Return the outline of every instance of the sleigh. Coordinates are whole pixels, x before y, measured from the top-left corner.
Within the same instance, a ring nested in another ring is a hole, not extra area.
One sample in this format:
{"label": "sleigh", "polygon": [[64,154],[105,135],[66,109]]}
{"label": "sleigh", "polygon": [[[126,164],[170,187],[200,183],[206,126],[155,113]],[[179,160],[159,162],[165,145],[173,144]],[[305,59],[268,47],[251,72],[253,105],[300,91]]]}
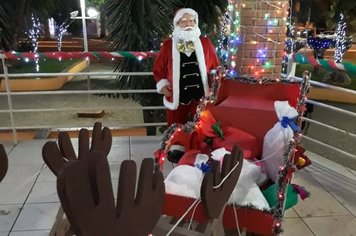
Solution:
{"label": "sleigh", "polygon": [[[162,169],[166,160],[169,147],[180,132],[191,134],[199,128],[199,115],[205,111],[209,111],[221,126],[228,126],[238,130],[240,138],[235,144],[243,149],[244,158],[254,157],[261,159],[264,138],[266,134],[278,120],[274,106],[274,101],[286,101],[298,111],[297,125],[301,127],[301,117],[303,113],[305,97],[308,89],[308,81],[309,77],[306,72],[302,81],[282,81],[260,80],[247,78],[227,79],[215,75],[215,80],[221,82],[213,88],[212,95],[203,99],[202,104],[198,108],[195,120],[184,125],[174,125],[169,128],[162,140],[161,152],[156,153],[156,162],[158,167]],[[277,205],[268,210],[262,210],[250,205],[245,206],[239,205],[226,205],[221,217],[222,223],[226,231],[240,229],[260,235],[275,235],[282,231],[281,226],[285,209],[286,186],[290,183],[295,170],[302,168],[310,163],[297,164],[303,149],[299,146],[301,134],[300,130],[294,133],[294,138],[290,140],[283,156],[283,165],[281,166],[277,183],[278,189],[276,193]],[[162,214],[178,219],[182,218],[188,222],[192,220],[199,224],[211,221],[203,204],[196,205],[194,210],[186,211],[197,200],[190,197],[167,193],[167,188]],[[260,188],[266,189],[272,183],[270,182]],[[189,142],[186,146],[193,145]]]}

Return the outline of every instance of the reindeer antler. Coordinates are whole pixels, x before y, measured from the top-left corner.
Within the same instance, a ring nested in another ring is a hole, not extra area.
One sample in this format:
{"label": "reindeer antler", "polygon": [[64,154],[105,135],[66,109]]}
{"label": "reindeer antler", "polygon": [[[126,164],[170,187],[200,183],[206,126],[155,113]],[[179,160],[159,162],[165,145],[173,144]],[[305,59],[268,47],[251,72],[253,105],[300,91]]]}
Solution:
{"label": "reindeer antler", "polygon": [[[225,154],[222,167],[220,173],[219,167],[219,163],[214,161],[213,168],[212,172],[207,173],[204,177],[201,188],[201,197],[204,208],[207,214],[210,219],[218,218],[224,206],[228,200],[239,178],[242,168],[243,162],[243,158],[242,151],[236,146],[234,146],[231,155]],[[224,180],[224,179],[229,173],[230,172],[232,173]],[[222,179],[223,180],[225,181],[221,184]]]}
{"label": "reindeer antler", "polygon": [[[108,162],[106,158],[102,158],[104,154],[100,152],[89,152],[86,158],[90,164],[85,166],[84,162],[69,162],[67,167],[58,175],[57,186],[58,193],[63,207],[71,223],[76,234],[88,236],[104,235],[108,236],[125,235],[135,236],[142,235],[147,235],[152,231],[160,216],[163,204],[164,194],[164,187],[163,176],[161,172],[153,172],[153,159],[144,159],[141,166],[136,198],[135,197],[136,173],[136,165],[134,161],[126,160],[121,165],[118,191],[117,206],[115,207],[114,197],[111,186],[111,180]],[[97,184],[91,184],[93,180]],[[97,188],[92,188],[92,186],[97,186]]]}
{"label": "reindeer antler", "polygon": [[8,160],[6,152],[2,144],[0,144],[0,182],[2,181],[6,174],[8,169]]}
{"label": "reindeer antler", "polygon": [[63,166],[67,161],[80,159],[83,157],[87,156],[87,153],[93,151],[99,151],[103,152],[106,157],[110,151],[112,143],[112,135],[110,129],[107,127],[102,128],[102,124],[100,122],[96,122],[93,127],[91,147],[89,147],[89,131],[86,129],[81,129],[79,133],[78,142],[78,158],[76,155],[72,144],[69,136],[67,132],[60,132],[58,139],[58,147],[55,141],[48,141],[44,146],[42,150],[42,155],[45,162],[52,172],[57,176],[59,171],[63,168]]}

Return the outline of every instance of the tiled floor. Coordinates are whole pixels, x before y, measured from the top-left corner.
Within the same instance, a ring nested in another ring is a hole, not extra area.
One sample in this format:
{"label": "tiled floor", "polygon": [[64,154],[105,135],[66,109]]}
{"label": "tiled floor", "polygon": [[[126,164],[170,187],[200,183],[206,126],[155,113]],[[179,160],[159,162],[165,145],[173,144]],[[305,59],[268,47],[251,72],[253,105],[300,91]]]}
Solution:
{"label": "tiled floor", "polygon": [[[42,147],[47,140],[20,141],[16,146],[10,143],[4,143],[9,159],[9,171],[0,186],[0,236],[10,235],[15,236],[37,236],[48,235],[60,204],[57,196],[55,177],[42,162],[41,151]],[[323,236],[328,235],[347,236],[356,235],[356,172],[339,165],[313,153],[307,153],[313,162],[312,166],[295,174],[294,182],[306,187],[311,193],[311,198],[299,202],[298,205],[286,212],[283,235],[318,235]],[[142,158],[151,156],[154,151],[159,147],[160,137],[114,137],[112,149],[109,155],[110,168],[114,185],[117,189],[118,172],[123,159],[133,159],[139,163]],[[77,147],[77,140],[73,139],[74,146]],[[165,168],[166,175],[170,168]]]}

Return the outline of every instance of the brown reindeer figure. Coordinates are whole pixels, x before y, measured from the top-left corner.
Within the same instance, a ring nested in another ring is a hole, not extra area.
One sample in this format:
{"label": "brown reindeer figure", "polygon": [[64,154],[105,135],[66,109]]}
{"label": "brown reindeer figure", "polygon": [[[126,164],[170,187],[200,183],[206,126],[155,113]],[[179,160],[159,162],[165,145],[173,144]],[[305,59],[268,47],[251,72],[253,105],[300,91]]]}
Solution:
{"label": "brown reindeer figure", "polygon": [[[90,148],[89,145],[89,131],[86,129],[81,129],[79,133],[78,142],[78,157],[77,157],[67,132],[60,132],[58,139],[58,147],[56,142],[48,141],[44,146],[42,150],[42,156],[44,161],[52,172],[57,176],[68,161],[86,161],[85,159],[89,152],[98,151],[102,152],[106,157],[110,151],[112,143],[112,135],[110,129],[106,127],[102,128],[102,124],[99,122],[95,122],[92,133],[92,140]],[[62,207],[60,207],[57,214],[55,222],[50,233],[51,236],[62,236],[73,235],[69,222],[64,216],[64,213]]]}
{"label": "brown reindeer figure", "polygon": [[2,181],[6,174],[8,169],[8,160],[6,152],[3,145],[1,143],[0,146],[0,182]]}
{"label": "brown reindeer figure", "polygon": [[[212,172],[207,173],[204,177],[201,188],[201,197],[204,208],[210,220],[218,218],[224,209],[224,205],[225,206],[238,181],[242,169],[243,163],[243,155],[241,150],[236,146],[234,146],[230,156],[228,153],[224,157],[222,167],[220,172],[219,163],[215,161],[212,167]],[[216,187],[222,182],[223,182],[220,187]],[[229,172],[232,172],[228,177]],[[224,179],[226,177],[228,178]]]}
{"label": "brown reindeer figure", "polygon": [[216,236],[225,235],[223,224],[222,222],[225,206],[238,180],[242,169],[243,159],[242,151],[236,146],[232,149],[232,153],[224,156],[223,164],[220,171],[219,162],[213,160],[212,171],[204,175],[200,192],[203,208],[209,220],[207,224],[198,224],[195,229],[191,228],[187,229],[185,224],[181,222],[172,232],[173,224],[176,224],[177,220],[176,218],[170,219],[163,218],[162,217],[154,232],[158,235],[165,235],[169,231],[171,236],[185,236],[189,235],[200,236]]}
{"label": "brown reindeer figure", "polygon": [[85,158],[88,160],[88,164],[82,161],[68,162],[63,170],[59,173],[57,181],[57,189],[63,208],[66,213],[76,235],[83,236],[97,236],[101,235],[110,236],[124,235],[137,236],[146,236],[151,233],[160,217],[163,205],[165,191],[162,172],[153,172],[154,163],[152,159],[144,159],[141,166],[136,196],[135,198],[136,174],[136,165],[134,161],[126,160],[121,165],[117,199],[116,206],[112,189],[110,173],[108,162],[103,152],[89,152]]}
{"label": "brown reindeer figure", "polygon": [[[58,138],[58,147],[55,141],[48,141],[44,146],[42,150],[42,155],[43,159],[47,165],[56,176],[66,162],[72,160],[79,160],[86,156],[88,152],[97,151],[101,151],[107,156],[111,149],[112,141],[112,135],[110,129],[107,127],[102,128],[102,124],[99,122],[95,122],[92,133],[92,139],[91,146],[89,146],[89,131],[86,129],[81,129],[79,133],[78,142],[78,157],[77,157],[72,144],[69,136],[67,132],[60,132]],[[55,151],[56,155],[53,154]]]}

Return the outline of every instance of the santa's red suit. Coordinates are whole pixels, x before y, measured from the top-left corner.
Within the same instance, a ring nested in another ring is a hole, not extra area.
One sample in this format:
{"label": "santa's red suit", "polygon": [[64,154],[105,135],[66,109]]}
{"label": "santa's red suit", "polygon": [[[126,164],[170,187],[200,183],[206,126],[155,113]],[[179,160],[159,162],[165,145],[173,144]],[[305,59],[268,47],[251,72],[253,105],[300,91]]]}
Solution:
{"label": "santa's red suit", "polygon": [[[157,91],[160,93],[165,86],[170,85],[172,89],[172,96],[163,98],[164,105],[167,107],[167,120],[168,126],[174,123],[185,123],[194,116],[196,109],[197,101],[193,100],[186,105],[180,104],[180,82],[181,54],[178,50],[176,45],[172,47],[176,42],[170,39],[163,43],[163,44],[156,60],[153,69],[154,77],[157,83]],[[205,95],[208,95],[209,91],[208,73],[219,65],[219,61],[212,43],[209,38],[201,37],[193,42],[194,44],[194,49],[200,73],[203,88]]]}

